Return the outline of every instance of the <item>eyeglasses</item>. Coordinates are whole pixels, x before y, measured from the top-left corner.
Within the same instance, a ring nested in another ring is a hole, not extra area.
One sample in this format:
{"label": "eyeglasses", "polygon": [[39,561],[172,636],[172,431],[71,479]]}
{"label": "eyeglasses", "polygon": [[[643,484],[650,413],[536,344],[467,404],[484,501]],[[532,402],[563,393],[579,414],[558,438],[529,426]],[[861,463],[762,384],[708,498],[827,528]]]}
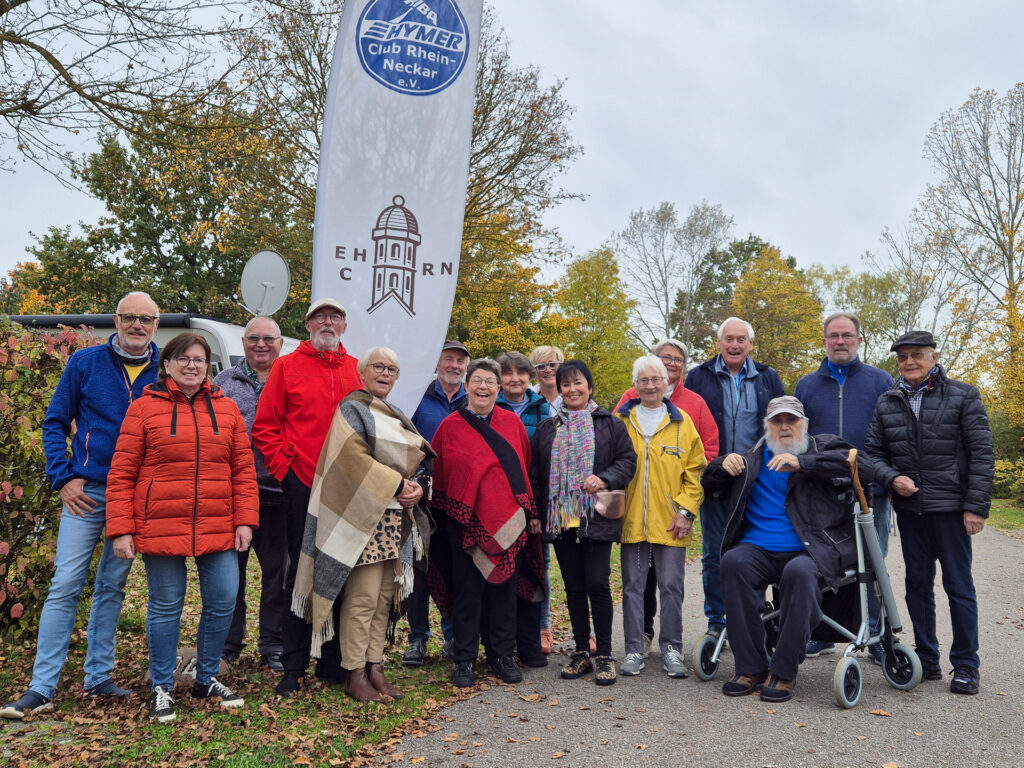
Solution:
{"label": "eyeglasses", "polygon": [[475,376],[469,379],[469,384],[475,386],[484,386],[490,388],[497,388],[498,384],[498,380],[493,378],[484,378]]}
{"label": "eyeglasses", "polygon": [[400,371],[399,367],[392,365],[387,365],[379,362],[369,363],[369,366],[380,375],[386,373],[392,377],[397,378]]}
{"label": "eyeglasses", "polygon": [[275,341],[281,338],[281,336],[272,336],[268,335],[262,336],[251,335],[244,337],[245,341],[253,345],[261,342],[265,345],[271,345]]}
{"label": "eyeglasses", "polygon": [[659,355],[659,359],[666,365],[672,364],[679,365],[684,365],[686,361],[685,358],[665,355]]}
{"label": "eyeglasses", "polygon": [[151,315],[142,315],[122,313],[118,313],[117,316],[122,322],[128,326],[132,326],[137,322],[141,323],[142,326],[147,327],[151,326],[157,318]]}
{"label": "eyeglasses", "polygon": [[337,312],[331,312],[319,311],[312,315],[311,315],[309,319],[320,323],[330,322],[331,323],[339,323],[345,320],[346,316],[344,314]]}
{"label": "eyeglasses", "polygon": [[849,333],[831,333],[826,336],[826,341],[834,342],[842,340],[844,342],[850,342],[859,338],[858,334],[847,332]]}
{"label": "eyeglasses", "polygon": [[203,367],[208,363],[208,359],[202,357],[192,358],[185,356],[175,356],[173,359],[175,363],[183,367],[187,367],[191,364],[197,367]]}
{"label": "eyeglasses", "polygon": [[535,364],[534,369],[539,372],[540,371],[550,370],[558,372],[557,371],[562,363],[555,361],[550,362],[542,363]]}
{"label": "eyeglasses", "polygon": [[916,361],[921,361],[931,354],[923,350],[919,350],[909,353],[899,352],[895,355],[898,362],[905,362],[909,359]]}
{"label": "eyeglasses", "polygon": [[656,385],[662,381],[664,377],[656,376],[655,377],[645,378],[641,378],[637,380],[637,384],[641,387],[645,387],[651,385]]}

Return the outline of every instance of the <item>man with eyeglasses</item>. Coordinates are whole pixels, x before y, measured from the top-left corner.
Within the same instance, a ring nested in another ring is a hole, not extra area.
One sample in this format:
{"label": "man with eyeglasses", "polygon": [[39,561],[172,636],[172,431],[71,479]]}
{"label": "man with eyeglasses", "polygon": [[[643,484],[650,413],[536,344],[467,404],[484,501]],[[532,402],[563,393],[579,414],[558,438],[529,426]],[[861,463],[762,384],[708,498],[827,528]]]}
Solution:
{"label": "man with eyeglasses", "polygon": [[977,598],[971,570],[972,556],[971,536],[981,532],[989,513],[994,473],[993,441],[984,404],[976,387],[948,377],[938,362],[935,339],[930,332],[917,330],[904,334],[893,343],[900,375],[895,385],[878,399],[866,439],[866,450],[873,463],[877,481],[892,494],[892,507],[896,511],[906,571],[906,600],[925,681],[942,679],[936,624],[934,585],[937,560],[941,566],[943,587],[948,597],[953,637],[948,656],[954,671],[949,691],[958,694],[977,695],[980,685],[979,635]]}
{"label": "man with eyeglasses", "polygon": [[[757,362],[750,356],[754,346],[754,330],[748,322],[737,317],[728,317],[717,329],[719,354],[691,370],[686,376],[685,386],[699,395],[705,400],[718,428],[720,454],[741,453],[756,444],[762,435],[764,418],[769,400],[785,395],[779,374],[768,365]],[[725,612],[720,573],[721,546],[727,509],[727,499],[716,491],[706,494],[700,512],[702,531],[702,572],[705,597],[705,612],[708,622],[708,634],[717,638],[725,624]]]}
{"label": "man with eyeglasses", "polygon": [[[469,359],[469,350],[459,340],[445,340],[436,369],[436,378],[428,385],[412,418],[413,423],[424,439],[431,441],[442,420],[466,404],[467,398],[464,379]],[[426,660],[427,644],[431,635],[429,620],[429,591],[426,574],[416,570],[413,593],[408,599],[409,645],[402,658],[402,665],[409,667],[418,667]],[[448,544],[442,531],[437,531],[431,537],[431,568],[438,577],[446,580],[449,576]],[[450,617],[442,616],[442,632],[445,638],[445,646],[449,651],[453,632]],[[438,525],[442,525],[444,520],[437,520]]]}
{"label": "man with eyeglasses", "polygon": [[[825,319],[823,340],[826,355],[818,370],[801,378],[797,383],[794,394],[804,405],[812,434],[826,433],[838,435],[860,451],[864,450],[867,431],[878,397],[893,386],[893,378],[888,372],[863,363],[858,356],[863,340],[859,318],[850,312],[836,312]],[[889,505],[886,490],[875,484],[872,496],[872,508],[877,536],[883,557],[887,554],[889,537]],[[812,657],[834,652],[835,645],[830,642],[813,640],[808,643],[805,655]],[[869,619],[873,633],[878,631],[879,604],[874,590],[868,589]],[[868,648],[872,661],[881,665],[885,651],[878,643]]]}
{"label": "man with eyeglasses", "polygon": [[[285,574],[284,587],[286,601],[291,601],[315,469],[335,412],[343,398],[362,386],[355,357],[348,354],[340,338],[347,328],[345,308],[334,299],[324,298],[313,302],[306,313],[305,326],[310,336],[294,352],[280,357],[273,363],[257,405],[251,432],[253,444],[262,454],[266,468],[281,484],[289,561]],[[310,659],[311,625],[295,613],[293,605],[282,618],[282,662],[284,673],[276,688],[277,695],[287,696],[299,689]],[[316,676],[328,683],[344,683],[344,675],[340,665],[340,648],[337,641],[324,644],[316,666]]]}
{"label": "man with eyeglasses", "polygon": [[47,475],[63,502],[54,563],[55,570],[40,618],[32,682],[21,698],[0,708],[0,718],[21,719],[26,713],[51,711],[53,697],[66,659],[81,593],[86,583],[97,542],[102,537],[104,542],[97,570],[87,634],[84,687],[87,696],[128,696],[131,692],[116,685],[111,678],[115,660],[116,630],[124,598],[124,586],[133,561],[115,557],[112,542],[105,537],[106,478],[126,409],[156,377],[159,352],[152,340],[159,324],[159,309],[148,293],[130,292],[119,301],[114,319],[115,331],[104,344],[77,351],[68,361],[49,406],[42,426]]}
{"label": "man with eyeglasses", "polygon": [[[281,484],[269,471],[259,450],[254,448],[254,454],[259,494],[259,526],[253,533],[250,549],[238,553],[240,577],[234,615],[222,653],[224,661],[232,662],[238,659],[245,645],[246,623],[246,572],[250,551],[255,551],[261,570],[258,648],[262,662],[275,671],[283,671],[281,624],[289,609],[290,595],[286,595],[283,588],[285,572],[288,560],[286,527],[282,504]],[[251,319],[245,327],[243,338],[244,357],[236,365],[221,372],[214,380],[214,384],[221,387],[224,394],[236,403],[251,435],[257,404],[274,362],[280,356],[283,340],[278,324],[270,317],[258,316]]]}

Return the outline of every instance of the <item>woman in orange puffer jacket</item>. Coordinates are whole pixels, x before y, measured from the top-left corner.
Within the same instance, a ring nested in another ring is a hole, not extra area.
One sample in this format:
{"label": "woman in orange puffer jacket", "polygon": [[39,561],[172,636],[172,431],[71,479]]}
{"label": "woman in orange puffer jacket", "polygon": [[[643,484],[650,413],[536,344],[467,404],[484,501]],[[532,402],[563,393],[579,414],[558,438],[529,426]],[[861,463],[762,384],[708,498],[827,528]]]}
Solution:
{"label": "woman in orange puffer jacket", "polygon": [[118,556],[129,559],[141,552],[145,564],[149,591],[147,630],[153,691],[151,717],[166,723],[176,718],[171,696],[186,585],[186,557],[195,558],[203,604],[197,640],[197,664],[193,698],[217,697],[222,707],[240,707],[244,701],[216,679],[220,657],[233,614],[239,576],[237,552],[247,549],[258,520],[258,493],[252,453],[244,422],[235,403],[209,384],[210,347],[197,334],[183,333],[171,340],[161,352],[157,383],[147,386],[141,398],[132,403],[124,419],[108,477],[107,533]]}

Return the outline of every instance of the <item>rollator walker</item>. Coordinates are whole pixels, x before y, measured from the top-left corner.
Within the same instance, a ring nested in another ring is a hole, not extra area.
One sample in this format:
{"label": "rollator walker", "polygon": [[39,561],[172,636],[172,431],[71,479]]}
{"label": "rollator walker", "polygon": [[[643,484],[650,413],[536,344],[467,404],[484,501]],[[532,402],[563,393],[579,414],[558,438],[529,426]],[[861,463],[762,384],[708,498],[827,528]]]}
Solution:
{"label": "rollator walker", "polygon": [[[851,449],[847,460],[851,477],[834,479],[837,486],[847,486],[846,495],[850,506],[856,544],[856,568],[846,569],[837,594],[826,588],[822,603],[823,619],[812,632],[812,639],[848,643],[836,666],[833,682],[836,705],[843,708],[854,708],[860,701],[863,685],[861,665],[854,655],[875,643],[881,643],[884,650],[882,673],[891,687],[906,691],[914,689],[922,680],[922,665],[915,651],[897,640],[895,635],[903,630],[874,525],[874,519],[859,479],[856,449]],[[725,628],[718,636],[704,634],[692,650],[691,665],[699,679],[709,682],[716,676],[727,635]],[[767,598],[760,618],[766,625],[766,644],[769,655],[773,652],[778,632],[777,585],[771,585],[771,600]],[[872,634],[868,613],[868,589],[875,589],[879,600],[879,634]]]}

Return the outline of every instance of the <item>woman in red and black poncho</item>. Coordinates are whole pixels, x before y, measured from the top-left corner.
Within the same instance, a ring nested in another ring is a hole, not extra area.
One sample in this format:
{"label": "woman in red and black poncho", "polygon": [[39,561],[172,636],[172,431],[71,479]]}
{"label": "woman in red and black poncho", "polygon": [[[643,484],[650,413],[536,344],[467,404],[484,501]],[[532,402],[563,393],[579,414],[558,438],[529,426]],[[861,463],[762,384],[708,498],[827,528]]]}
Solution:
{"label": "woman in red and black poncho", "polygon": [[523,678],[512,657],[516,633],[516,594],[531,600],[542,599],[544,582],[539,537],[541,526],[528,479],[530,445],[524,425],[514,413],[495,407],[500,385],[500,369],[496,362],[486,358],[473,361],[467,368],[467,406],[444,418],[431,443],[437,455],[434,467],[432,507],[447,516],[447,533],[452,553],[451,595],[434,595],[440,607],[445,608],[449,596],[454,629],[455,686],[468,687],[475,683],[474,666],[479,647],[481,606],[486,601],[489,607],[489,663],[504,682],[518,682]]}

